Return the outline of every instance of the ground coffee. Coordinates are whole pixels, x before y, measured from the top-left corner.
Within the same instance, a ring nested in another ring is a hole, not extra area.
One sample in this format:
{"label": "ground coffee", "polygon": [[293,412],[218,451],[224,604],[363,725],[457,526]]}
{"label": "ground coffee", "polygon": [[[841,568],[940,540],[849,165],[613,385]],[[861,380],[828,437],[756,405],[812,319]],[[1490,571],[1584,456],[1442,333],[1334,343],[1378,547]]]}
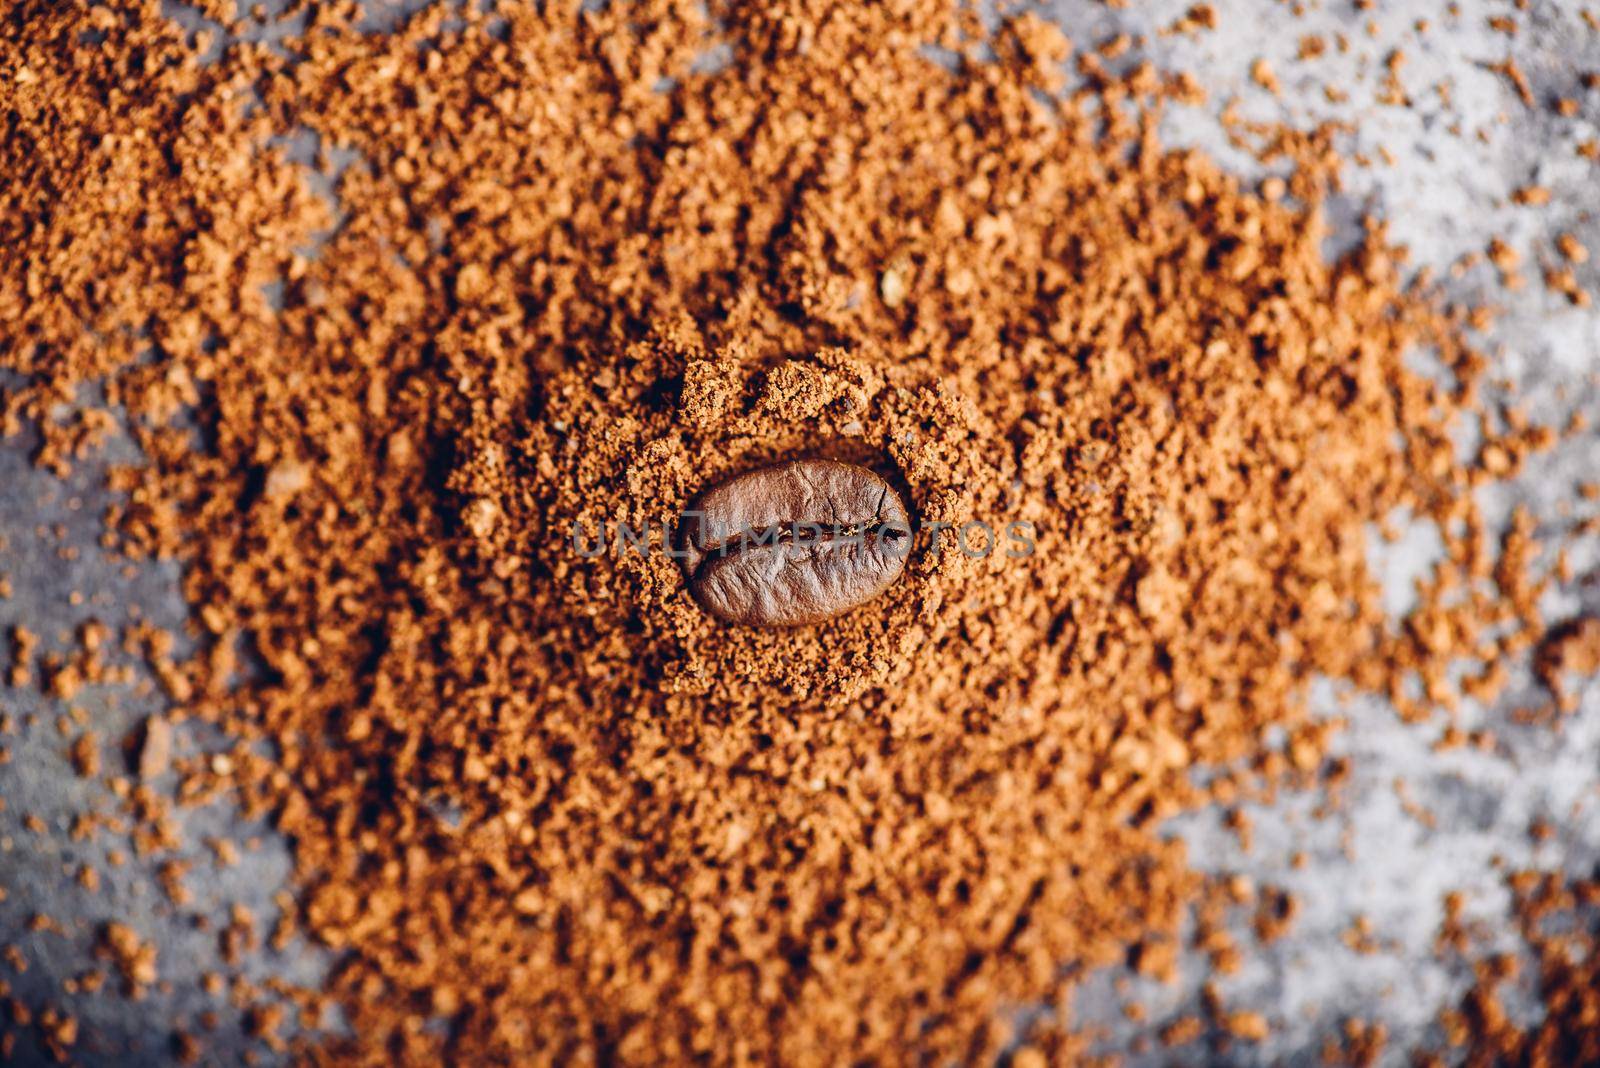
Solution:
{"label": "ground coffee", "polygon": [[[1490,665],[1538,630],[1518,562],[1490,575],[1468,471],[1450,439],[1482,372],[1456,314],[1400,284],[1401,256],[1377,225],[1330,263],[1321,204],[1338,171],[1328,134],[1236,129],[1280,174],[1255,188],[1155,136],[1164,101],[1197,99],[1193,81],[1079,51],[1034,15],[1007,16],[996,30],[956,3],[652,2],[579,12],[557,4],[440,5],[388,36],[367,33],[353,5],[305,5],[305,24],[274,45],[229,45],[215,63],[150,0],[83,6],[28,0],[0,23],[7,185],[0,193],[0,364],[27,382],[0,400],[0,425],[42,428],[41,462],[62,466],[105,435],[106,419],[63,405],[94,381],[125,414],[146,461],[116,479],[127,500],[108,524],[128,552],[179,557],[206,651],[182,664],[140,635],[180,710],[235,740],[213,760],[174,756],[186,797],[226,791],[295,841],[297,898],[286,915],[342,956],[329,988],[351,1026],[306,1047],[307,1058],[345,1063],[990,1060],[1016,1037],[1009,1009],[1044,1005],[1027,1036],[1057,1058],[1073,1055],[1066,999],[1087,969],[1132,957],[1159,972],[1199,884],[1161,820],[1263,783],[1337,777],[1301,696],[1318,673],[1403,695],[1411,671],[1427,680],[1419,717],[1450,701],[1462,661]],[[889,472],[927,537],[872,606],[797,628],[729,627],[694,604],[668,555],[576,553],[570,531],[675,516],[705,485],[813,456],[821,440],[834,458]],[[1404,633],[1389,630],[1365,562],[1369,527],[1404,505],[1449,531],[1446,568],[1501,583],[1503,598],[1452,599],[1443,579]],[[307,128],[344,159],[335,211],[282,146]],[[970,521],[1034,531],[1030,554],[946,552]],[[1503,474],[1549,434],[1522,423],[1485,441]],[[1235,1041],[1264,1034],[1261,1017],[1215,1010]],[[1448,374],[1430,378],[1406,361],[1424,345]],[[212,4],[228,36],[251,24]]]}

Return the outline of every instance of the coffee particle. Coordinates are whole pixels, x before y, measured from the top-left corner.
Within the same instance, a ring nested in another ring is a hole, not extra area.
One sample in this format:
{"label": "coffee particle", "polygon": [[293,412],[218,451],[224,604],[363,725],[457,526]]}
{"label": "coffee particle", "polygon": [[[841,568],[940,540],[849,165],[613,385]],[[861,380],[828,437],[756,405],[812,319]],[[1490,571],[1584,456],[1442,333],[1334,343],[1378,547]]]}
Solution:
{"label": "coffee particle", "polygon": [[142,727],[137,743],[134,768],[139,778],[147,782],[159,777],[166,772],[170,761],[172,738],[170,723],[162,716],[153,715],[147,718]]}

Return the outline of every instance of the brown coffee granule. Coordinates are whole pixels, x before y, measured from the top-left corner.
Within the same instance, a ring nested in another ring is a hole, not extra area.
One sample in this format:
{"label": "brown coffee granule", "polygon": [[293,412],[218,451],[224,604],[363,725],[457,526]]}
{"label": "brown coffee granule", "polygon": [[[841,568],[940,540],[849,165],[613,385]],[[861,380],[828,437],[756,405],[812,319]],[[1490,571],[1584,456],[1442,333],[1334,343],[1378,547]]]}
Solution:
{"label": "brown coffee granule", "polygon": [[1300,908],[1299,899],[1289,892],[1275,888],[1268,888],[1261,896],[1253,924],[1253,929],[1256,939],[1264,945],[1285,936],[1292,927]]}
{"label": "brown coffee granule", "polygon": [[1552,628],[1538,648],[1534,662],[1534,670],[1540,680],[1556,699],[1562,711],[1576,711],[1578,695],[1571,687],[1572,680],[1592,679],[1600,675],[1600,618],[1587,617],[1566,622]]}
{"label": "brown coffee granule", "polygon": [[157,950],[155,946],[142,940],[137,933],[124,924],[113,922],[105,925],[101,931],[100,954],[113,962],[121,974],[128,994],[136,999],[144,989],[157,981]]}
{"label": "brown coffee granule", "polygon": [[1261,1041],[1267,1038],[1270,1030],[1266,1019],[1261,1013],[1246,1011],[1231,1012],[1224,1018],[1223,1027],[1233,1036],[1251,1041]]}
{"label": "brown coffee granule", "polygon": [[69,758],[76,773],[83,778],[91,778],[97,775],[100,769],[99,749],[94,734],[85,733],[79,736],[72,745]]}
{"label": "brown coffee granule", "polygon": [[136,744],[136,754],[134,760],[134,768],[139,778],[147,782],[159,777],[165,773],[169,766],[171,754],[171,726],[163,716],[151,716],[146,719]]}
{"label": "brown coffee granule", "polygon": [[1368,1068],[1379,1063],[1388,1044],[1388,1029],[1383,1024],[1351,1019],[1344,1022],[1341,1035],[1324,1043],[1321,1053],[1322,1064],[1333,1066],[1349,1066],[1353,1068]]}
{"label": "brown coffee granule", "polygon": [[1264,58],[1258,58],[1253,62],[1250,72],[1251,79],[1262,88],[1274,95],[1279,95],[1281,91],[1281,85],[1270,63]]}
{"label": "brown coffee granule", "polygon": [[[1406,54],[1401,50],[1397,49],[1390,52],[1385,59],[1385,76],[1380,86],[1377,98],[1378,102],[1386,105],[1400,107],[1410,107],[1412,102],[1400,79],[1400,73],[1406,62]],[[1395,162],[1387,148],[1380,146],[1379,151],[1387,164],[1393,166]]]}
{"label": "brown coffee granule", "polygon": [[11,661],[7,676],[7,682],[11,687],[18,688],[28,686],[32,679],[32,658],[38,646],[38,639],[32,632],[22,625],[14,625],[11,629]]}
{"label": "brown coffee granule", "polygon": [[1163,1044],[1169,1047],[1189,1044],[1199,1039],[1205,1032],[1205,1022],[1196,1016],[1187,1016],[1174,1021],[1163,1028],[1159,1036]]}
{"label": "brown coffee granule", "polygon": [[79,1036],[79,1026],[76,1018],[52,1007],[41,1011],[37,1021],[37,1026],[45,1041],[46,1047],[57,1061],[67,1060],[67,1051],[76,1044]]}
{"label": "brown coffee granule", "polygon": [[1564,296],[1573,304],[1580,307],[1587,307],[1593,299],[1588,291],[1581,287],[1574,272],[1569,268],[1548,268],[1544,273],[1544,280],[1547,288]]}
{"label": "brown coffee granule", "polygon": [[193,1035],[187,1032],[180,1031],[174,1033],[172,1041],[173,1054],[178,1063],[186,1065],[199,1063],[205,1052],[205,1048],[202,1042]]}
{"label": "brown coffee granule", "polygon": [[1491,239],[1486,253],[1490,262],[1504,274],[1511,272],[1520,265],[1521,257],[1519,253],[1498,236]]}
{"label": "brown coffee granule", "polygon": [[1211,4],[1199,3],[1191,6],[1186,13],[1186,18],[1196,27],[1208,30],[1215,30],[1218,25],[1218,16],[1215,9]]}

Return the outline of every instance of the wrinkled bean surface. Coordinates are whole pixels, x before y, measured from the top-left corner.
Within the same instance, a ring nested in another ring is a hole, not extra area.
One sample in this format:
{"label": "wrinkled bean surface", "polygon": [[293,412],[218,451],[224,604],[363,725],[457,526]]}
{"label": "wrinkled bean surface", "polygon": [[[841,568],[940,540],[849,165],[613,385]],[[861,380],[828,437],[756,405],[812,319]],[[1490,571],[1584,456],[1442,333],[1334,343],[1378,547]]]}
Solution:
{"label": "wrinkled bean surface", "polygon": [[728,623],[762,626],[795,626],[817,622],[863,604],[886,590],[903,572],[911,541],[906,506],[898,493],[879,475],[861,466],[830,460],[798,460],[755,470],[706,491],[685,511],[679,529],[685,572],[696,600],[712,615]]}

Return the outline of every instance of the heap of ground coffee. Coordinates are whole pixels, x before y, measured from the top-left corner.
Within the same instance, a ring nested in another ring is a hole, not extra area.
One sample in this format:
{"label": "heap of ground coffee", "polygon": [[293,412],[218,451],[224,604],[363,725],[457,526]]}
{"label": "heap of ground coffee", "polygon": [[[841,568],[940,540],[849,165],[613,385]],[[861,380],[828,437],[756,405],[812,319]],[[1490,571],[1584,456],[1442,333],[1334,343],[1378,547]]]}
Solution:
{"label": "heap of ground coffee", "polygon": [[[1272,777],[1317,775],[1325,727],[1307,720],[1301,694],[1318,672],[1381,686],[1461,643],[1407,645],[1388,633],[1365,562],[1367,527],[1403,504],[1446,523],[1472,514],[1450,433],[1480,371],[1451,318],[1404,288],[1380,227],[1329,263],[1320,204],[1338,165],[1322,134],[1253,133],[1284,175],[1248,190],[1198,152],[1163,149],[1154,133],[1164,97],[1194,98],[1194,83],[1139,66],[1118,77],[1086,54],[1079,89],[1065,89],[1069,43],[1033,15],[1010,17],[995,34],[956,4],[651,2],[582,12],[529,3],[430,8],[392,36],[365,33],[353,5],[306,6],[303,32],[199,62],[210,46],[165,22],[154,0],[81,7],[38,0],[4,22],[0,72],[10,124],[0,205],[0,361],[28,381],[0,405],[7,422],[39,421],[50,463],[96,441],[104,423],[57,407],[100,380],[145,451],[112,525],[128,550],[178,556],[208,652],[162,671],[181,708],[240,739],[229,763],[185,767],[186,792],[224,785],[294,840],[300,921],[344,956],[330,987],[351,1027],[307,1052],[348,1061],[953,1060],[982,1062],[1011,1041],[1010,1007],[1054,1005],[1039,1028],[1066,1026],[1065,998],[1084,970],[1171,937],[1198,882],[1159,822],[1238,786],[1236,774],[1198,788],[1189,770],[1242,762]],[[775,464],[822,457],[868,468],[901,493],[917,529],[902,572],[870,600],[793,629],[731,626],[702,610],[671,553],[578,551],[572,531],[671,523],[705,487]],[[348,155],[333,211],[281,146],[305,129]],[[1441,387],[1403,359],[1425,344],[1452,373]],[[1028,530],[1029,552],[1005,552],[1010,529]]]}

